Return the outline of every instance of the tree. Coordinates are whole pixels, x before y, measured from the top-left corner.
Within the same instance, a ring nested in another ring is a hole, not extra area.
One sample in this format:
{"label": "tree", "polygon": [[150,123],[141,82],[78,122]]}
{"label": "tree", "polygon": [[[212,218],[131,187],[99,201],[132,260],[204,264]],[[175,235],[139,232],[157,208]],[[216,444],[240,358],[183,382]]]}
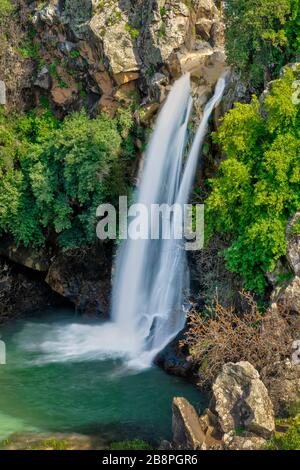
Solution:
{"label": "tree", "polygon": [[277,75],[281,67],[289,61],[293,61],[300,50],[300,0],[227,0],[225,4],[226,44],[228,62],[236,67],[241,73],[244,79],[250,82],[254,89],[259,89],[263,86],[265,79],[269,80]]}
{"label": "tree", "polygon": [[300,126],[300,106],[292,102],[293,84],[300,72],[287,68],[284,77],[274,82],[268,95],[261,104],[254,96],[250,104],[239,104],[225,115],[220,131],[214,138],[227,155],[227,159],[221,163],[218,176],[210,181],[212,191],[207,200],[208,228],[209,233],[215,232],[223,234],[229,241],[229,247],[225,252],[228,269],[243,275],[245,288],[262,293],[266,285],[265,273],[273,270],[278,260],[286,252],[285,228],[289,217],[299,210],[300,204]]}

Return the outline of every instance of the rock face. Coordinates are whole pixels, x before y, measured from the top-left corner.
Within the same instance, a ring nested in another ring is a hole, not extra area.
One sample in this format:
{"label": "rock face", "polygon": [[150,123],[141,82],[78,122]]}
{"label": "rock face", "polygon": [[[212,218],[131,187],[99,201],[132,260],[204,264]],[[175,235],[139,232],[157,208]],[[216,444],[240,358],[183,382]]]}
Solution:
{"label": "rock face", "polygon": [[260,379],[258,372],[253,367],[249,362],[240,362],[236,364],[229,363],[224,366],[222,372],[216,380],[213,386],[213,398],[214,408],[219,419],[220,425],[224,433],[229,433],[238,429],[243,429],[253,433],[264,438],[269,438],[275,430],[273,405],[268,395],[267,389]]}
{"label": "rock face", "polygon": [[78,309],[86,314],[102,314],[106,315],[108,312],[108,307],[110,291],[110,264],[107,260],[103,250],[97,248],[87,251],[78,250],[71,253],[61,254],[55,257],[49,269],[46,280],[51,289],[71,301]]}
{"label": "rock face", "polygon": [[287,259],[291,268],[293,272],[296,276],[300,276],[300,234],[295,231],[295,227],[298,222],[300,222],[300,212],[297,212],[288,223],[286,231],[287,245]]}
{"label": "rock face", "polygon": [[54,293],[44,281],[40,273],[36,275],[30,270],[25,268],[21,268],[5,259],[0,258],[0,324],[6,321],[32,311],[54,306],[61,306],[64,300]]}
{"label": "rock face", "polygon": [[[26,86],[34,88],[35,100],[46,93],[57,109],[65,113],[72,109],[79,109],[83,104],[86,93],[91,114],[116,107],[134,93],[138,94],[147,112],[151,104],[153,110],[157,109],[153,104],[162,102],[171,83],[185,72],[191,72],[195,97],[201,94],[201,99],[198,103],[200,108],[204,105],[225,65],[223,26],[221,15],[214,1],[184,0],[96,0],[48,0],[48,2],[22,2],[22,18],[32,18],[32,25],[27,25],[38,32],[33,42],[38,43],[39,51],[45,65],[33,75],[32,83]],[[131,84],[130,90],[124,85]]]}
{"label": "rock face", "polygon": [[289,310],[297,314],[300,314],[300,277],[297,276],[290,281],[291,282],[286,283],[282,286],[276,287],[273,292],[271,297],[273,302],[284,307],[284,308]]}

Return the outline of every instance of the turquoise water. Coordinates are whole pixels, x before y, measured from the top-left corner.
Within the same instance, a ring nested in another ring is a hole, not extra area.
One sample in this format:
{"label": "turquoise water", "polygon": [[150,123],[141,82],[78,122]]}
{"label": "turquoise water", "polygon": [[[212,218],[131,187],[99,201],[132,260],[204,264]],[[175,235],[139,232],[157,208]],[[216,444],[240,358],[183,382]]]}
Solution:
{"label": "turquoise water", "polygon": [[106,343],[104,351],[97,346],[97,331],[103,326],[98,322],[86,322],[68,311],[47,312],[24,320],[19,320],[1,328],[1,339],[6,342],[7,354],[7,364],[0,367],[0,440],[15,432],[31,431],[44,432],[76,432],[84,434],[98,434],[108,441],[136,438],[143,438],[154,442],[171,437],[171,405],[173,396],[183,396],[190,400],[200,412],[204,405],[203,397],[192,385],[179,378],[169,375],[155,367],[142,371],[128,370],[124,362],[126,358],[111,353]]}

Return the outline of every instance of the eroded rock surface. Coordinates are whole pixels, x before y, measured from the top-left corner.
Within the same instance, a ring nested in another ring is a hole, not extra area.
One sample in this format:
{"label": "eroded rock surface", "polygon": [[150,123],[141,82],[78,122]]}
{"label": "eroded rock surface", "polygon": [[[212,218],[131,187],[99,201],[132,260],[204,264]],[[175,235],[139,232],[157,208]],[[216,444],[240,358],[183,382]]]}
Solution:
{"label": "eroded rock surface", "polygon": [[238,429],[243,429],[253,433],[264,438],[269,438],[274,431],[275,427],[273,406],[265,386],[261,380],[258,372],[249,362],[243,362],[235,363],[229,363],[224,366],[222,371],[213,385],[213,406],[219,419],[220,425],[224,433],[228,433]]}

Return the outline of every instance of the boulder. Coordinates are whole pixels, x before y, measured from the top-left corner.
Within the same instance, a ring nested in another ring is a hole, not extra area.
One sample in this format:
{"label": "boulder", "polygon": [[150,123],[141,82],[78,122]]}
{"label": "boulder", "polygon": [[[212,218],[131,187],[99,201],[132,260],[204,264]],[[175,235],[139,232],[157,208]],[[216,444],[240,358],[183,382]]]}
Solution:
{"label": "boulder", "polygon": [[175,397],[173,400],[173,407],[172,405],[173,413],[172,421],[173,441],[177,449],[192,450],[200,450],[205,441],[205,435],[201,428],[198,415],[195,409],[185,398],[179,397]]}
{"label": "boulder", "polygon": [[134,28],[131,28],[128,15],[125,11],[130,11],[131,6],[129,1],[127,1],[127,9],[124,1],[124,11],[113,3],[102,9],[97,10],[89,23],[89,27],[93,35],[99,40],[102,45],[104,54],[108,61],[113,74],[116,75],[127,72],[136,72],[140,70],[141,61],[135,45],[133,34]]}
{"label": "boulder", "polygon": [[271,437],[275,429],[274,412],[272,403],[265,386],[261,380],[258,372],[250,363],[242,361],[238,363],[229,363],[224,366],[222,371],[213,385],[213,396],[212,405],[219,419],[222,430],[225,434],[240,429],[248,431],[266,439]]}
{"label": "boulder", "polygon": [[217,417],[208,409],[200,418],[194,408],[185,398],[177,397],[173,401],[173,416],[172,421],[173,439],[173,443],[172,447],[176,449],[189,450],[220,450],[223,448],[222,437],[219,426]]}
{"label": "boulder", "polygon": [[46,281],[53,291],[70,300],[78,309],[84,313],[94,315],[107,315],[109,302],[110,288],[110,272],[111,268],[103,248],[99,247],[88,250],[77,250],[57,255],[53,260],[50,266],[46,279]]}

